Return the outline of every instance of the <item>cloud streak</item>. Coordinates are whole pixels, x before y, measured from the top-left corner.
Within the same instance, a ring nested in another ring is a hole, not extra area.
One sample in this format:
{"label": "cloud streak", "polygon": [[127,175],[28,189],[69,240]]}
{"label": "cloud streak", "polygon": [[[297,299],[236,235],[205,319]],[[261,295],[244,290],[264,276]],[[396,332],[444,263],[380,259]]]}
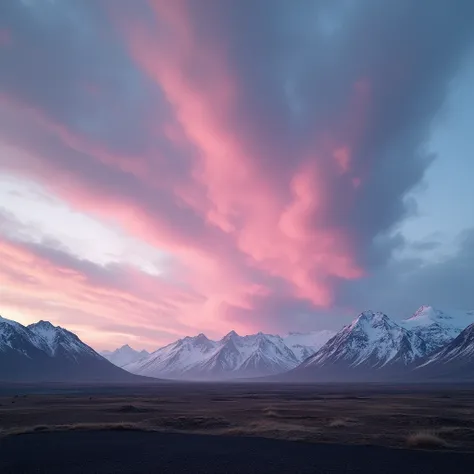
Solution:
{"label": "cloud streak", "polygon": [[161,343],[186,331],[195,331],[192,322],[184,320],[182,315],[201,305],[203,297],[177,284],[146,273],[131,265],[113,264],[102,266],[74,256],[52,239],[35,242],[27,241],[17,230],[23,227],[10,216],[3,212],[0,229],[5,236],[0,239],[0,270],[2,311],[12,310],[21,314],[34,313],[44,318],[52,318],[58,323],[74,325],[87,334],[83,327],[106,327],[110,337],[117,339],[119,335],[141,336],[141,342],[153,347],[158,341],[147,336],[147,331],[161,331]]}

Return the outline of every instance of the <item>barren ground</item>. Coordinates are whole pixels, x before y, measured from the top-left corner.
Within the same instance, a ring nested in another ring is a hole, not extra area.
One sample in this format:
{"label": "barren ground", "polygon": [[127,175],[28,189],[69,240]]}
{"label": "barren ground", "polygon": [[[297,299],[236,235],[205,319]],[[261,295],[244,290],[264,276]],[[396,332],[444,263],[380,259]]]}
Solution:
{"label": "barren ground", "polygon": [[378,445],[391,447],[430,448],[454,451],[474,451],[474,387],[463,386],[304,385],[228,384],[198,384],[185,383],[137,387],[70,387],[56,386],[30,387],[26,386],[0,387],[0,435],[6,436],[27,432],[83,430],[124,430],[155,431],[240,436],[252,436],[319,443],[360,444]]}

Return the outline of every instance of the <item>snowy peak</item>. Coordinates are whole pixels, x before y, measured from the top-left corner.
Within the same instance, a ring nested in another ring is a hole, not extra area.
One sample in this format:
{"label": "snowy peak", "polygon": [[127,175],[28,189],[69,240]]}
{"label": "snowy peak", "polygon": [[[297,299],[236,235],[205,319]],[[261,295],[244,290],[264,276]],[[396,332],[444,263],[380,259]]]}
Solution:
{"label": "snowy peak", "polygon": [[146,350],[139,351],[135,350],[127,344],[119,348],[114,351],[105,351],[101,352],[101,355],[118,367],[121,367],[139,360],[149,355],[149,354]]}
{"label": "snowy peak", "polygon": [[87,354],[94,357],[101,358],[101,356],[79,339],[77,335],[61,327],[52,325],[49,321],[42,321],[29,325],[28,329],[43,340],[47,344],[48,351],[51,356],[61,356],[76,360],[80,354]]}
{"label": "snowy peak", "polygon": [[189,337],[190,342],[196,347],[200,347],[204,349],[210,349],[214,347],[215,343],[207,338],[203,333],[198,334],[200,335],[190,338]]}
{"label": "snowy peak", "polygon": [[314,368],[333,365],[364,368],[380,368],[387,365],[400,364],[405,366],[426,354],[426,345],[422,339],[398,325],[382,312],[364,311],[350,325],[346,326],[332,338],[315,354],[302,364],[302,367],[310,367]]}
{"label": "snowy peak", "polygon": [[423,305],[410,317],[405,320],[406,323],[417,325],[428,325],[434,323],[438,323],[455,327],[463,326],[463,329],[468,325],[474,322],[474,311],[453,310],[445,311],[427,305]]}
{"label": "snowy peak", "polygon": [[127,351],[134,350],[127,344],[124,345],[120,348],[117,350]]}
{"label": "snowy peak", "polygon": [[169,378],[180,378],[194,366],[203,362],[213,351],[216,347],[217,343],[200,334],[194,337],[185,337],[155,351],[141,359],[123,366],[127,371],[137,374],[151,376],[157,376]]}
{"label": "snowy peak", "polygon": [[416,334],[426,342],[428,353],[433,353],[451,341],[465,329],[469,325],[474,322],[474,311],[462,311],[456,310],[442,311],[431,306],[423,305],[412,316],[407,319],[400,322],[400,325]]}
{"label": "snowy peak", "polygon": [[58,330],[62,328],[53,326],[49,321],[40,320],[39,322],[29,325],[28,328],[33,332],[44,339],[50,347],[54,344],[54,340],[58,337]]}
{"label": "snowy peak", "polygon": [[383,313],[379,312],[365,311],[358,316],[349,326],[343,328],[342,333],[347,341],[353,336],[357,342],[363,341],[369,348],[375,344],[382,341],[397,341],[404,336],[404,330]]}
{"label": "snowy peak", "polygon": [[419,324],[429,324],[433,322],[442,321],[454,321],[455,319],[453,316],[431,306],[427,305],[422,305],[411,317],[406,320],[411,322]]}
{"label": "snowy peak", "polygon": [[126,372],[114,366],[81,341],[76,335],[65,329],[53,326],[49,321],[40,321],[26,327],[19,323],[1,317],[0,322],[0,380],[29,381],[103,381],[107,380],[122,381],[134,380],[132,376]]}
{"label": "snowy peak", "polygon": [[56,328],[51,322],[43,320],[39,320],[38,322],[31,325],[31,326],[40,327],[47,329],[54,329]]}
{"label": "snowy peak", "polygon": [[240,336],[233,330],[231,330],[227,335],[222,338],[221,342],[225,343],[226,342],[230,340],[238,339]]}
{"label": "snowy peak", "polygon": [[48,351],[48,344],[42,337],[16,321],[0,317],[0,350],[4,351],[11,349],[27,354],[32,350],[37,349],[44,351]]}
{"label": "snowy peak", "polygon": [[[126,354],[131,354],[140,353],[140,351],[137,351],[127,344],[124,345],[112,352]],[[146,352],[145,350],[144,352]]]}
{"label": "snowy peak", "polygon": [[383,313],[379,312],[365,311],[360,313],[356,319],[349,325],[349,330],[359,329],[367,331],[370,328],[392,328],[397,325],[388,318],[388,316]]}
{"label": "snowy peak", "polygon": [[13,350],[28,355],[38,349],[42,351],[47,351],[48,347],[47,342],[40,336],[36,334],[26,327],[15,321],[0,317],[0,351],[5,352],[8,350]]}
{"label": "snowy peak", "polygon": [[260,333],[256,335],[254,347],[251,351],[249,356],[241,364],[239,370],[247,372],[250,375],[275,374],[292,369],[297,366],[300,361],[291,349],[288,348],[281,337],[277,336],[265,335]]}

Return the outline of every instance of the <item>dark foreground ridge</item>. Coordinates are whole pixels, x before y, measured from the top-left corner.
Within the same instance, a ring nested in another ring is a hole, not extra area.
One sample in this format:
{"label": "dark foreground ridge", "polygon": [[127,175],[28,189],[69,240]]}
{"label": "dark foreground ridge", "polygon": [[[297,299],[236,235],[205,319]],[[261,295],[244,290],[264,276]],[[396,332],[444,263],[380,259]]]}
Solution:
{"label": "dark foreground ridge", "polygon": [[40,433],[8,437],[0,440],[0,470],[1,474],[34,473],[67,474],[78,473],[166,473],[180,474],[184,473],[203,474],[271,473],[314,474],[337,473],[384,474],[444,474],[451,472],[459,474],[472,473],[474,454],[401,450],[369,446],[356,446],[300,443],[259,438],[246,438],[164,433],[126,432],[107,431],[103,432],[82,432]]}

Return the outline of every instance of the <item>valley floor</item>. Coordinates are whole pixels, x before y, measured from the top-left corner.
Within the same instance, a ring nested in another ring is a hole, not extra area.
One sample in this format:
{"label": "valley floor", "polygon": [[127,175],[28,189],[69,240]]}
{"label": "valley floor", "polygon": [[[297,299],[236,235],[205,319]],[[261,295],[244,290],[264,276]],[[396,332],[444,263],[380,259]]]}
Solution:
{"label": "valley floor", "polygon": [[472,386],[453,386],[319,385],[218,384],[163,384],[151,386],[66,387],[61,385],[49,386],[0,386],[0,436],[9,439],[18,438],[13,434],[46,431],[102,431],[121,430],[171,432],[186,434],[206,434],[226,436],[247,436],[319,443],[330,443],[360,445],[374,445],[399,448],[434,448],[445,451],[474,451],[474,390]]}

